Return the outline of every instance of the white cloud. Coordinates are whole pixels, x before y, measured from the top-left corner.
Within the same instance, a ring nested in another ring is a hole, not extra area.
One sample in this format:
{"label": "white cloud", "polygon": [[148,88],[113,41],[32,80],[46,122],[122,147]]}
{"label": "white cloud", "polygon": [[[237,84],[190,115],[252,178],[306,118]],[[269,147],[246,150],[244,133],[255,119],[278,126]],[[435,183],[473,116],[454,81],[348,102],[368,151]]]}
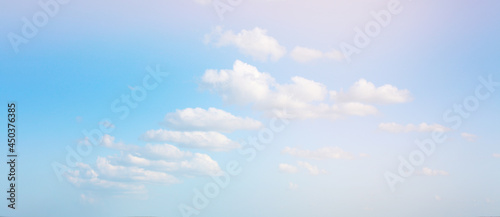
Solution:
{"label": "white cloud", "polygon": [[335,60],[340,61],[343,59],[343,55],[340,51],[334,50],[330,52],[324,53],[321,51],[309,48],[298,46],[297,46],[291,51],[290,55],[292,59],[296,61],[301,63],[305,63],[313,61],[317,59],[326,58]]}
{"label": "white cloud", "polygon": [[368,103],[386,104],[397,103],[403,103],[411,101],[412,99],[408,90],[401,90],[394,86],[388,84],[378,87],[376,87],[373,83],[369,82],[364,79],[361,79],[351,86],[347,92],[340,91],[340,92],[335,91],[331,91],[330,94],[331,98],[339,102],[352,102],[352,101]]}
{"label": "white cloud", "polygon": [[499,153],[495,153],[494,152],[493,157],[498,158],[500,158],[500,154]]}
{"label": "white cloud", "polygon": [[298,184],[292,183],[294,182],[289,182],[289,189],[294,190],[298,188]]}
{"label": "white cloud", "polygon": [[441,170],[435,170],[425,167],[424,167],[421,172],[418,172],[421,174],[427,176],[445,176],[449,175],[449,173],[445,171]]}
{"label": "white cloud", "polygon": [[295,166],[283,163],[279,164],[279,170],[286,173],[297,173],[298,171],[297,167],[295,167]]}
{"label": "white cloud", "polygon": [[175,143],[182,146],[192,148],[205,149],[215,151],[226,151],[240,147],[239,144],[231,140],[224,135],[220,133],[216,132],[209,132],[195,131],[189,132],[171,131],[160,129],[158,130],[150,130],[143,134],[141,138],[146,141],[163,142],[170,142]]}
{"label": "white cloud", "polygon": [[299,166],[306,169],[312,175],[316,175],[323,174],[327,173],[326,170],[322,169],[320,169],[316,166],[310,164],[310,163],[302,161],[299,161],[298,163],[298,167]]}
{"label": "white cloud", "polygon": [[237,130],[253,130],[258,129],[263,126],[260,122],[247,117],[247,118],[238,117],[233,115],[232,114],[222,110],[214,108],[210,108],[207,110],[200,108],[186,108],[186,109],[167,114],[165,117],[165,122],[167,126],[179,130],[193,130],[208,131],[231,132]]}
{"label": "white cloud", "polygon": [[393,133],[397,133],[418,132],[430,132],[434,131],[443,132],[450,131],[451,129],[438,124],[432,124],[422,123],[418,125],[409,124],[405,125],[398,124],[393,122],[389,123],[380,123],[378,127],[381,130]]}
{"label": "white cloud", "polygon": [[319,160],[330,159],[353,159],[353,156],[351,154],[344,151],[340,148],[338,147],[324,147],[313,151],[309,150],[303,150],[296,148],[286,147],[282,152],[296,157],[303,158]]}
{"label": "white cloud", "polygon": [[237,60],[235,62],[232,70],[207,70],[202,78],[202,86],[221,95],[224,101],[231,103],[242,105],[252,105],[255,109],[263,111],[270,116],[276,115],[276,112],[284,109],[290,114],[300,119],[315,118],[327,118],[334,119],[348,115],[364,116],[376,114],[377,110],[374,106],[356,102],[337,103],[331,106],[325,102],[328,92],[326,86],[320,83],[297,76],[291,78],[292,83],[288,84],[278,84],[273,77],[267,73],[259,72],[256,67],[250,65]]}
{"label": "white cloud", "polygon": [[230,30],[224,31],[222,27],[218,26],[209,34],[205,35],[205,43],[214,43],[218,47],[227,46],[231,45],[237,47],[241,53],[252,56],[253,58],[258,60],[265,61],[268,59],[275,61],[279,59],[286,54],[286,48],[280,45],[276,39],[272,37],[267,35],[267,30],[262,29],[257,27],[251,30],[243,30],[236,34]]}
{"label": "white cloud", "polygon": [[476,135],[464,132],[462,133],[461,134],[462,138],[463,138],[470,142],[475,142],[477,138],[477,136]]}

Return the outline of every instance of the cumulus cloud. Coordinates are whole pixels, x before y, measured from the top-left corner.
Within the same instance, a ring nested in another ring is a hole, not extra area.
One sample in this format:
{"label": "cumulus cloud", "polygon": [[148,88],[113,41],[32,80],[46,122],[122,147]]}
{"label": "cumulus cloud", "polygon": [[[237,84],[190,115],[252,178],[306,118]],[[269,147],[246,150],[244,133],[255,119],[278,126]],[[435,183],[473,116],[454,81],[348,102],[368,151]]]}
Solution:
{"label": "cumulus cloud", "polygon": [[421,175],[430,176],[445,176],[449,175],[449,173],[445,171],[441,170],[435,170],[425,167],[419,172]]}
{"label": "cumulus cloud", "polygon": [[209,34],[205,35],[205,43],[213,43],[216,47],[230,46],[234,46],[238,48],[241,53],[252,56],[255,59],[263,61],[270,59],[274,61],[278,60],[286,54],[286,48],[280,45],[278,41],[274,38],[268,35],[267,34],[267,30],[256,27],[251,30],[242,30],[238,33],[235,34],[232,30],[223,30],[222,26],[218,26]]}
{"label": "cumulus cloud", "polygon": [[281,172],[290,173],[297,173],[298,171],[297,167],[295,167],[295,166],[283,163],[282,163],[280,164],[279,165],[279,169]]}
{"label": "cumulus cloud", "polygon": [[171,142],[185,147],[192,148],[203,149],[215,151],[226,151],[241,147],[238,143],[231,140],[221,133],[215,132],[191,131],[193,132],[171,131],[160,129],[158,130],[151,130],[142,135],[142,139],[146,141],[161,142]]}
{"label": "cumulus cloud", "polygon": [[227,102],[242,105],[252,105],[255,109],[263,111],[270,116],[274,116],[279,111],[286,109],[288,113],[298,118],[304,119],[311,118],[327,118],[334,119],[348,115],[363,116],[376,114],[378,111],[374,106],[365,104],[358,102],[347,102],[330,105],[325,102],[328,95],[328,90],[324,84],[301,77],[297,76],[291,78],[292,83],[284,84],[277,83],[270,74],[258,71],[256,67],[250,65],[237,60],[234,64],[232,70],[207,70],[203,76],[201,86],[222,96],[223,100]]}
{"label": "cumulus cloud", "polygon": [[381,130],[393,133],[397,133],[418,132],[430,132],[434,131],[443,132],[450,131],[451,129],[438,124],[432,124],[422,123],[418,125],[411,124],[403,125],[392,122],[390,123],[380,123],[378,127]]}
{"label": "cumulus cloud", "polygon": [[309,150],[304,150],[296,148],[286,147],[285,148],[282,152],[282,153],[301,158],[320,160],[329,159],[353,159],[353,156],[351,154],[344,151],[341,148],[337,147],[324,147],[313,151]]}
{"label": "cumulus cloud", "polygon": [[340,61],[343,59],[343,55],[340,51],[336,50],[333,50],[329,52],[324,53],[321,51],[314,49],[298,46],[297,46],[291,51],[290,55],[292,59],[296,61],[301,63],[305,63],[324,58],[331,59],[338,61]]}
{"label": "cumulus cloud", "polygon": [[262,127],[262,123],[247,117],[247,118],[238,117],[233,115],[232,114],[222,110],[214,108],[210,108],[207,110],[200,108],[187,108],[182,110],[177,110],[176,112],[170,113],[165,116],[165,123],[168,127],[179,130],[191,130],[208,131],[231,132],[237,130],[254,130]]}
{"label": "cumulus cloud", "polygon": [[369,82],[364,79],[361,79],[351,86],[347,92],[341,91],[331,91],[330,94],[331,98],[339,102],[352,102],[352,101],[368,103],[386,104],[399,103],[403,103],[408,102],[412,100],[412,98],[409,91],[405,89],[401,90],[394,86],[388,84],[378,87],[376,87],[373,83]]}
{"label": "cumulus cloud", "polygon": [[310,163],[303,161],[299,161],[298,163],[298,167],[299,166],[306,169],[309,173],[309,174],[314,175],[325,174],[327,173],[326,170],[322,169],[320,169],[316,166],[310,164]]}
{"label": "cumulus cloud", "polygon": [[[145,193],[145,184],[155,183],[156,184],[173,184],[181,182],[177,176],[185,176],[189,177],[196,176],[219,175],[222,171],[217,162],[206,154],[196,153],[192,153],[188,151],[182,151],[173,145],[165,144],[147,144],[144,146],[132,145],[128,145],[121,142],[115,142],[115,138],[109,135],[104,135],[100,145],[111,149],[120,151],[120,155],[111,155],[106,157],[98,156],[94,165],[78,163],[76,167],[71,169],[64,174],[68,181],[76,186],[86,189],[98,191],[103,190],[120,193]],[[89,143],[88,140],[83,140],[84,144]]]}
{"label": "cumulus cloud", "polygon": [[477,138],[477,136],[476,135],[464,132],[462,133],[461,134],[462,138],[463,138],[468,141],[471,142],[475,142]]}

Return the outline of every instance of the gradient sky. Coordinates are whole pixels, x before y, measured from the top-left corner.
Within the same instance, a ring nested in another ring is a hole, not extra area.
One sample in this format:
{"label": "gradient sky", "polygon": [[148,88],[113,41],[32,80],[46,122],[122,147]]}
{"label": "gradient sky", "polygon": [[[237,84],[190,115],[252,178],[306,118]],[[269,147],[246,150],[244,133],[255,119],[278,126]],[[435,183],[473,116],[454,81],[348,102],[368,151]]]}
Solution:
{"label": "gradient sky", "polygon": [[[500,133],[500,91],[483,87],[480,92],[489,95],[459,124],[444,117],[455,106],[475,97],[477,87],[482,85],[481,79],[500,81],[500,13],[500,1],[458,1],[400,0],[398,13],[356,54],[347,57],[342,54],[342,44],[354,45],[356,30],[376,21],[371,12],[387,11],[390,1],[346,0],[244,0],[232,7],[225,0],[141,1],[70,1],[59,8],[27,43],[18,45],[16,53],[8,34],[22,35],[23,18],[30,20],[43,9],[36,0],[12,1],[0,0],[0,62],[2,115],[7,116],[7,102],[17,102],[18,159],[17,210],[11,211],[3,201],[0,216],[182,216],[179,207],[182,203],[191,207],[195,189],[202,189],[232,161],[238,162],[242,170],[197,216],[244,217],[265,216],[353,216],[405,216],[409,217],[476,216],[500,216]],[[415,141],[432,138],[432,131],[444,133],[447,137],[403,183],[397,183],[393,192],[385,177],[388,171],[397,174],[401,156],[406,159],[414,151],[419,149]],[[247,148],[248,139],[270,128],[270,121],[283,117],[276,113],[285,111],[293,117],[281,132],[274,132],[272,141],[250,161],[241,152]],[[155,69],[169,74],[125,115],[112,105],[142,86],[150,68]],[[55,162],[66,164],[67,149],[79,146],[92,146],[93,150],[59,179],[53,168]],[[95,147],[82,133],[104,125],[112,128]],[[0,189],[7,189],[7,166],[4,162],[1,167]],[[213,4],[232,8],[220,17]],[[2,124],[0,139],[6,141],[6,124]],[[7,145],[0,150],[2,160],[7,153]]]}

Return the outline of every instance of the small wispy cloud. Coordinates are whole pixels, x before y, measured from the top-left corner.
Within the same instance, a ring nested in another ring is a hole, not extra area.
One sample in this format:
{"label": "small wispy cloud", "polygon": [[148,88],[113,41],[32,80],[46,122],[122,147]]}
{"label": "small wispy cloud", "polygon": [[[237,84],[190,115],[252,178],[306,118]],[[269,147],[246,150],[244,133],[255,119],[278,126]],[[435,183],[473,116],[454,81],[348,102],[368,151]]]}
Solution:
{"label": "small wispy cloud", "polygon": [[304,47],[300,46],[296,46],[291,52],[290,55],[292,59],[300,63],[306,63],[319,59],[330,59],[338,61],[342,61],[344,57],[342,53],[341,52],[337,50],[333,50],[329,52],[323,52],[319,50]]}
{"label": "small wispy cloud", "polygon": [[309,173],[309,174],[313,175],[326,174],[327,172],[326,170],[322,169],[320,169],[316,166],[304,161],[299,161],[298,164],[301,167],[306,169]]}
{"label": "small wispy cloud", "polygon": [[240,32],[236,33],[230,30],[224,30],[221,26],[217,26],[211,33],[205,35],[205,43],[214,43],[217,47],[230,46],[234,46],[238,48],[241,53],[252,56],[255,60],[265,61],[269,59],[275,61],[286,55],[286,48],[280,45],[276,39],[268,35],[267,30],[257,27],[250,30],[241,30]]}
{"label": "small wispy cloud", "polygon": [[281,172],[290,173],[297,173],[298,171],[297,167],[295,167],[295,166],[283,163],[282,163],[280,164],[279,165],[279,169]]}
{"label": "small wispy cloud", "polygon": [[288,185],[289,189],[294,190],[298,188],[298,184],[292,183],[294,182],[289,182],[289,187]]}
{"label": "small wispy cloud", "polygon": [[381,130],[392,133],[397,133],[418,132],[431,132],[435,131],[442,132],[450,131],[451,129],[438,124],[432,124],[422,123],[417,125],[411,124],[403,125],[392,122],[393,123],[383,123],[379,124],[378,128]]}
{"label": "small wispy cloud", "polygon": [[427,176],[448,176],[449,174],[448,172],[441,170],[435,170],[425,167],[420,171],[418,172],[419,174]]}
{"label": "small wispy cloud", "polygon": [[462,132],[461,135],[461,137],[470,142],[475,142],[477,140],[477,136],[476,135],[464,132]]}

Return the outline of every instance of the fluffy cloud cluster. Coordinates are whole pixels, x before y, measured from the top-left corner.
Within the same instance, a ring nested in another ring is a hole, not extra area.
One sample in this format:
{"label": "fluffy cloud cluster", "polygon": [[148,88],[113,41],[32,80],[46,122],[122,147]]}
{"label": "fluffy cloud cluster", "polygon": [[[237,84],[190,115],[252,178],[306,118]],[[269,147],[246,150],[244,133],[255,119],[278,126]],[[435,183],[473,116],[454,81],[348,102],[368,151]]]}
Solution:
{"label": "fluffy cloud cluster", "polygon": [[[217,162],[206,154],[183,151],[178,147],[201,149],[208,151],[226,151],[241,147],[238,143],[232,141],[220,132],[231,132],[237,130],[249,130],[258,129],[263,125],[259,122],[249,118],[238,117],[219,109],[211,108],[207,110],[200,108],[187,108],[166,115],[164,121],[167,126],[178,129],[196,131],[174,131],[162,129],[156,130],[150,130],[143,134],[141,138],[149,143],[143,146],[127,144],[118,141],[112,136],[105,134],[101,139],[101,146],[120,152],[120,155],[112,155],[104,157],[99,156],[94,165],[79,163],[76,168],[69,170],[64,176],[75,185],[83,188],[98,191],[104,189],[111,191],[133,193],[142,193],[146,191],[145,184],[151,183],[162,184],[172,184],[181,182],[179,177],[185,176],[189,177],[198,176],[217,176],[222,172]],[[81,145],[92,145],[87,138],[80,141]]]}
{"label": "fluffy cloud cluster", "polygon": [[[366,104],[363,102],[379,102],[382,98],[384,102],[404,102],[393,94],[405,93],[402,95],[407,96],[407,91],[401,91],[397,90],[389,91],[385,91],[387,85],[381,87],[382,91],[379,91],[375,94],[366,94],[361,97],[355,95],[353,99],[348,99],[347,95],[328,90],[324,84],[301,77],[297,76],[291,78],[292,83],[284,84],[278,83],[270,74],[263,72],[259,72],[257,68],[238,60],[233,64],[233,69],[223,70],[207,70],[203,76],[201,86],[222,96],[223,100],[227,102],[242,105],[252,105],[255,109],[263,111],[270,115],[276,115],[277,111],[285,110],[290,114],[302,119],[311,118],[327,118],[334,119],[348,115],[363,116],[376,114],[379,111],[372,105]],[[326,102],[329,93],[335,96],[339,95],[343,95],[337,103],[332,105]],[[363,79],[356,83],[364,83]],[[374,88],[377,90],[381,88]]]}
{"label": "fluffy cloud cluster", "polygon": [[233,115],[232,114],[222,110],[214,108],[210,108],[207,110],[200,108],[188,108],[181,110],[177,110],[176,112],[170,113],[165,116],[165,124],[170,128],[181,130],[193,130],[208,131],[231,132],[237,130],[255,130],[263,126],[260,122],[247,117],[247,118],[238,117]]}
{"label": "fluffy cloud cluster", "polygon": [[450,131],[450,129],[441,125],[437,124],[432,124],[422,123],[418,125],[409,124],[405,125],[403,125],[392,122],[393,123],[383,123],[379,124],[378,128],[381,130],[393,133],[397,133],[416,132],[430,132],[434,131],[443,132]]}
{"label": "fluffy cloud cluster", "polygon": [[101,141],[101,145],[110,149],[117,150],[122,153],[118,156],[114,155],[105,157],[98,157],[94,165],[78,163],[76,169],[69,170],[66,174],[66,179],[75,185],[84,188],[94,190],[106,189],[121,192],[141,193],[145,191],[144,184],[152,183],[161,184],[172,184],[181,182],[174,174],[181,176],[201,176],[216,175],[220,174],[221,170],[217,162],[205,154],[182,151],[178,148],[172,145],[166,144],[148,144],[144,146],[132,145],[125,144],[121,142],[115,142],[115,138],[109,135],[104,135]]}
{"label": "fluffy cloud cluster", "polygon": [[229,30],[223,30],[223,27],[218,26],[209,34],[205,35],[205,43],[213,43],[216,47],[229,46],[234,46],[238,48],[241,53],[252,56],[255,59],[263,61],[270,59],[274,61],[278,60],[286,54],[286,48],[280,45],[278,41],[274,38],[268,35],[267,34],[267,30],[262,29],[257,27],[251,30],[243,30],[238,33],[234,33],[233,31]]}

